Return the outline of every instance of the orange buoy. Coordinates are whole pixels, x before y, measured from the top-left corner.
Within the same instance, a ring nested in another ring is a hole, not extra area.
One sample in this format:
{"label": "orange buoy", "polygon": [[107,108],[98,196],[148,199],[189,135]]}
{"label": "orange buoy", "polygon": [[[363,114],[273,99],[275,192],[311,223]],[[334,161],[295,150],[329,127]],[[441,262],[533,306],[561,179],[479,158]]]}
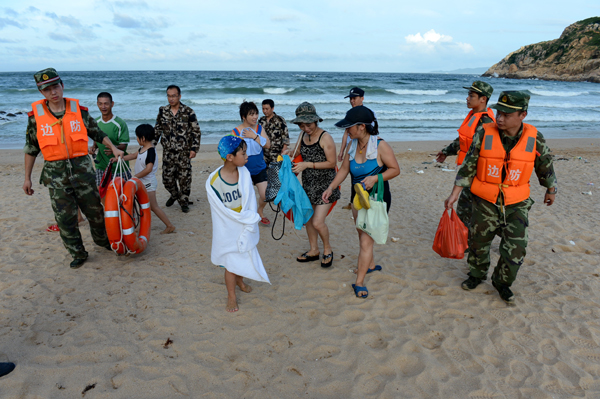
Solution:
{"label": "orange buoy", "polygon": [[106,194],[105,205],[105,210],[104,214],[106,230],[107,234],[112,250],[118,254],[122,254],[126,253],[126,247],[122,240],[120,220],[119,198],[121,195],[121,178],[117,176],[108,187]]}
{"label": "orange buoy", "polygon": [[[151,212],[148,194],[143,183],[137,178],[134,177],[125,183],[122,194],[123,198],[122,208],[120,211],[123,235],[123,239],[128,249],[131,253],[140,253],[145,250],[150,237],[151,217]],[[137,196],[141,209],[139,234],[135,234],[135,227],[133,217],[134,200]]]}

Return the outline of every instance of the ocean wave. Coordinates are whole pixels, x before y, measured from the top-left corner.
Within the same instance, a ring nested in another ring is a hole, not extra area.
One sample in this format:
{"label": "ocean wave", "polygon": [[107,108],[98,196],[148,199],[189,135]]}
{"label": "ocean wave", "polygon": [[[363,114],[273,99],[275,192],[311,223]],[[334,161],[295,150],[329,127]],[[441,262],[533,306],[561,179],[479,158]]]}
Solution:
{"label": "ocean wave", "polygon": [[[413,105],[436,104],[465,104],[465,100],[461,99],[412,100],[369,100],[365,102],[365,106],[369,107],[373,104],[388,105]],[[231,98],[213,99],[191,99],[187,102],[198,105],[240,105],[244,100],[248,101],[261,102],[263,98],[241,97],[229,97]],[[349,107],[349,100],[341,98],[339,99],[312,99],[309,101],[313,104],[348,104]],[[300,99],[296,100],[292,99],[287,99],[285,100],[279,100],[275,101],[276,105],[298,106],[301,102]]]}
{"label": "ocean wave", "polygon": [[448,93],[448,90],[420,90],[400,89],[386,89],[386,91],[392,93],[400,95],[436,95],[434,96],[444,95]]}
{"label": "ocean wave", "polygon": [[532,94],[539,95],[539,96],[562,97],[571,97],[590,94],[589,93],[588,91],[581,91],[583,92],[575,91],[570,92],[562,91],[553,91],[545,90],[529,89],[526,91],[528,91]]}
{"label": "ocean wave", "polygon": [[264,88],[263,91],[266,94],[283,94],[291,92],[295,90],[294,88]]}
{"label": "ocean wave", "polygon": [[562,113],[564,114],[542,115],[528,114],[527,118],[525,122],[529,121],[530,122],[538,121],[539,122],[600,122],[600,114],[596,115],[575,115],[568,113]]}

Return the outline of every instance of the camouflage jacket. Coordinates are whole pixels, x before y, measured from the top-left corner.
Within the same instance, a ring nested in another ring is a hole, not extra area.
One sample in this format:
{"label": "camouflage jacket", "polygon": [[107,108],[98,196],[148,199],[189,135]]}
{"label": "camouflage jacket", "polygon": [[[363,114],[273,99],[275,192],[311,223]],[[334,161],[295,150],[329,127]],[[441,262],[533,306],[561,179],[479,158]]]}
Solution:
{"label": "camouflage jacket", "polygon": [[[444,155],[449,156],[453,156],[458,155],[458,153],[460,149],[460,137],[457,137],[454,141],[441,151]],[[481,125],[485,123],[490,123],[494,121],[488,116],[484,114],[480,119],[477,126],[476,131]]]}
{"label": "camouflage jacket", "polygon": [[170,105],[160,107],[157,117],[155,127],[155,139],[154,144],[161,143],[165,151],[191,151],[198,152],[200,145],[201,133],[197,118],[192,108],[181,103],[177,115],[173,115]]}
{"label": "camouflage jacket", "polygon": [[[88,155],[67,160],[55,161],[45,161],[44,165],[40,178],[40,183],[49,188],[60,189],[66,188],[78,184],[87,184],[88,179],[85,176],[86,173],[93,173],[92,161]],[[37,136],[37,128],[36,121],[34,116],[29,116],[26,134],[26,142],[24,148],[25,154],[37,156],[41,153]],[[107,136],[98,126],[95,119],[89,115],[88,111],[82,107],[81,112],[83,121],[87,131],[88,136],[95,142],[101,142]],[[57,118],[63,117],[64,113],[55,114],[50,111]]]}
{"label": "camouflage jacket", "polygon": [[[554,171],[552,157],[549,149],[542,134],[538,130],[536,140],[536,150],[539,155],[535,158],[534,169],[539,181],[540,185],[547,188],[551,188],[557,186],[557,179]],[[470,187],[474,177],[476,176],[478,159],[481,146],[485,132],[484,128],[479,125],[473,138],[473,142],[457,174],[455,185],[463,187]],[[513,137],[505,135],[500,131],[503,147],[508,152],[512,150],[521,137],[523,130],[522,125],[519,133]],[[500,195],[497,200],[500,201]]]}
{"label": "camouflage jacket", "polygon": [[264,149],[264,153],[265,161],[268,163],[276,161],[277,156],[281,154],[282,150],[285,145],[289,145],[289,135],[287,125],[285,119],[274,113],[270,121],[264,116],[259,119],[258,123],[263,126],[270,140],[270,149]]}

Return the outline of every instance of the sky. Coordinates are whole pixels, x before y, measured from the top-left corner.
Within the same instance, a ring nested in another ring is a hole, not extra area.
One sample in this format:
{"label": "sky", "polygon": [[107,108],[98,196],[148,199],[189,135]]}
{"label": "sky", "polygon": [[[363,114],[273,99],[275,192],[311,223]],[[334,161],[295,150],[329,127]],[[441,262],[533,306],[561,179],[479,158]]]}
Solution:
{"label": "sky", "polygon": [[239,0],[203,1],[128,0],[116,1],[68,1],[64,0],[19,2],[0,0],[0,72],[35,71],[52,66],[60,71],[135,70],[205,70],[411,72],[449,71],[464,68],[489,67],[524,45],[558,38],[566,26],[583,19],[600,15],[600,0],[506,2],[365,0],[243,1]]}

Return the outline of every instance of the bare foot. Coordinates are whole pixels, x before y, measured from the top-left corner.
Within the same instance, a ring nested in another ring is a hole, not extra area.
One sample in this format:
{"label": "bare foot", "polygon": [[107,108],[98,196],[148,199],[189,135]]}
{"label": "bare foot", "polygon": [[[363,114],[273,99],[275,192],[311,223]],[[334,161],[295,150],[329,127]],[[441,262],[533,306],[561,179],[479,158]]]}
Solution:
{"label": "bare foot", "polygon": [[174,233],[176,229],[175,226],[172,226],[168,227],[159,234],[167,234]]}
{"label": "bare foot", "polygon": [[239,308],[236,299],[232,299],[228,298],[228,301],[226,307],[226,311],[231,313],[236,312],[240,309]]}
{"label": "bare foot", "polygon": [[250,293],[252,291],[252,287],[249,285],[242,282],[241,284],[239,283],[237,284],[241,291],[245,292],[246,293]]}

